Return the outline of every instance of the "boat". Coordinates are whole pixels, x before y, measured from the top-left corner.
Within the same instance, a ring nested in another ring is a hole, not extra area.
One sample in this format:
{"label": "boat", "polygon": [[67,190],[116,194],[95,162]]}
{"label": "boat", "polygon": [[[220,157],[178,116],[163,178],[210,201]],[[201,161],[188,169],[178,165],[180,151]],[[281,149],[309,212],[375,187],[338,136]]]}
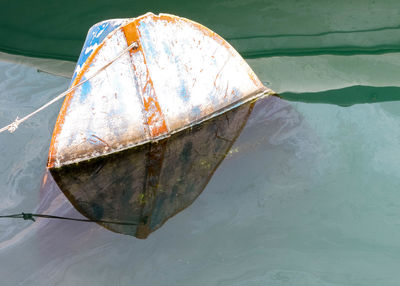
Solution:
{"label": "boat", "polygon": [[149,13],[138,18],[109,20],[97,24],[90,29],[72,79],[71,87],[76,86],[90,77],[130,45],[137,44],[134,48],[124,54],[96,76],[83,84],[67,95],[61,108],[53,133],[48,160],[48,169],[56,168],[141,145],[151,141],[156,141],[213,117],[243,103],[272,92],[263,85],[245,61],[227,42],[204,26],[183,18],[165,14],[156,15]]}
{"label": "boat", "polygon": [[[147,222],[149,215],[138,215],[137,197],[149,201],[148,194],[162,187],[169,194],[174,189],[173,180],[182,180],[183,173],[174,173],[174,168],[178,168],[177,156],[186,150],[187,146],[197,146],[205,152],[202,156],[206,158],[211,154],[212,160],[207,160],[206,175],[198,168],[193,169],[199,177],[193,175],[191,183],[184,185],[186,189],[197,185],[196,190],[188,192],[195,197],[201,192],[209,178],[232,144],[233,139],[227,139],[225,144],[214,146],[212,138],[219,138],[221,133],[238,134],[244,121],[253,101],[274,93],[264,86],[241,56],[222,38],[202,25],[187,19],[172,15],[148,13],[136,18],[107,20],[94,25],[89,31],[71,82],[71,91],[66,97],[60,111],[52,136],[47,166],[60,188],[81,213],[89,217],[113,219],[135,218],[147,227],[147,231],[135,229],[129,232],[144,238],[181,207],[168,207],[168,214],[161,219],[153,219],[151,228]],[[99,201],[109,202],[118,195],[124,202],[109,203],[108,212],[129,212],[128,216],[104,215],[104,207]],[[215,127],[203,129],[211,123]],[[186,176],[192,176],[185,167]],[[125,205],[128,209],[123,211],[121,205]],[[228,121],[224,127],[220,121]],[[208,130],[207,132],[192,130]],[[166,167],[162,162],[168,162]]]}

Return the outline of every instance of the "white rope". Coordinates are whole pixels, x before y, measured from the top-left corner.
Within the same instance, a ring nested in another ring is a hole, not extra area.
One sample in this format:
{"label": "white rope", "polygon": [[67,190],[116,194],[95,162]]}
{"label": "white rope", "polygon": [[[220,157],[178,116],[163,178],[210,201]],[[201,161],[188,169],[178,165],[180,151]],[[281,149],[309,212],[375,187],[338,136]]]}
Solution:
{"label": "white rope", "polygon": [[19,124],[20,124],[39,112],[46,108],[55,102],[66,96],[68,94],[86,82],[92,79],[118,59],[124,54],[128,51],[133,48],[137,48],[138,46],[137,42],[134,42],[126,48],[119,54],[114,58],[98,70],[91,76],[85,80],[72,87],[59,95],[39,108],[33,112],[20,119],[19,119],[18,115],[15,121],[4,127],[0,129],[0,133],[1,133],[7,130],[11,133],[12,133],[18,128]]}

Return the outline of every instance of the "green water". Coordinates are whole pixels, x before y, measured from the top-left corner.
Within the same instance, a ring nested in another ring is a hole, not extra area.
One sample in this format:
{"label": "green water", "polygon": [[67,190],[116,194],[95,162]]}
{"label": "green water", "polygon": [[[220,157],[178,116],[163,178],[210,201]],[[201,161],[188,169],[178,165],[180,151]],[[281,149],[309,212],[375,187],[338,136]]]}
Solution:
{"label": "green water", "polygon": [[304,0],[300,1],[288,0],[221,0],[191,1],[173,0],[165,1],[155,0],[139,1],[117,0],[113,1],[99,0],[94,2],[73,0],[67,1],[42,0],[40,4],[27,0],[3,1],[0,13],[0,51],[27,55],[72,60],[76,62],[89,26],[105,19],[135,17],[147,12],[176,14],[196,21],[205,25],[225,38],[245,57],[329,54],[374,54],[399,51],[400,27],[399,18],[400,2],[396,0],[377,1],[373,0],[355,0],[351,1],[339,0]]}
{"label": "green water", "polygon": [[[397,1],[387,1],[379,5],[371,1],[318,1],[266,1],[221,1],[210,4],[150,1],[145,4],[132,2],[129,9],[121,8],[120,2],[100,3],[95,9],[87,3],[84,8],[73,2],[24,6],[13,2],[6,3],[1,16],[1,50],[28,55],[45,55],[52,58],[77,59],[87,26],[103,18],[134,16],[150,10],[172,12],[197,20],[230,39],[242,54],[249,56],[264,55],[247,61],[264,83],[281,94],[282,99],[274,98],[255,108],[241,134],[201,195],[190,206],[144,240],[111,232],[95,224],[39,220],[35,223],[19,220],[0,220],[0,285],[400,285],[400,247],[400,134],[400,102],[399,85],[400,55],[397,51],[398,17]],[[81,217],[52,182],[41,188],[52,130],[61,105],[57,104],[20,127],[14,134],[0,133],[0,214],[27,212],[44,212],[62,216]],[[33,67],[0,61],[0,127],[38,107],[66,89],[70,79],[37,72]],[[28,44],[22,44],[21,38],[30,39]]]}

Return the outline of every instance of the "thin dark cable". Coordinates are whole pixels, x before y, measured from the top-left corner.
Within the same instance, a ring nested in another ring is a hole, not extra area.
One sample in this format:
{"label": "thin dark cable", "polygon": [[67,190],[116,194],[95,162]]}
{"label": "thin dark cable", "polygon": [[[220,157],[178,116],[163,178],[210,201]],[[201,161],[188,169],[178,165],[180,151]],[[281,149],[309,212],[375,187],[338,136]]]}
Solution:
{"label": "thin dark cable", "polygon": [[55,219],[66,220],[84,222],[106,223],[110,224],[125,225],[137,225],[137,223],[123,222],[114,221],[100,220],[81,219],[75,218],[64,217],[49,215],[42,214],[26,213],[22,212],[21,214],[17,214],[7,215],[0,216],[0,218],[21,218],[25,220],[31,220],[35,222],[35,217],[45,218],[50,219]]}

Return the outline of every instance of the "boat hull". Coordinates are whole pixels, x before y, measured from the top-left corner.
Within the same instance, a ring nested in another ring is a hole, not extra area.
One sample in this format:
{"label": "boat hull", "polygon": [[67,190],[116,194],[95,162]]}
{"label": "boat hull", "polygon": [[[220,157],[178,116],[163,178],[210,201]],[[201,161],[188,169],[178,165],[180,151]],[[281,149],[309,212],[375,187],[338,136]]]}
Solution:
{"label": "boat hull", "polygon": [[[78,87],[66,97],[56,123],[49,152],[48,167],[53,168],[94,158],[150,142],[160,140],[184,129],[209,119],[230,109],[269,92],[242,58],[228,43],[216,34],[202,25],[180,17],[164,14],[156,15],[149,13],[138,18],[109,20],[97,24],[90,30],[70,87]],[[125,53],[107,67],[108,62],[134,43],[134,48]],[[107,66],[102,72],[95,73]]]}

